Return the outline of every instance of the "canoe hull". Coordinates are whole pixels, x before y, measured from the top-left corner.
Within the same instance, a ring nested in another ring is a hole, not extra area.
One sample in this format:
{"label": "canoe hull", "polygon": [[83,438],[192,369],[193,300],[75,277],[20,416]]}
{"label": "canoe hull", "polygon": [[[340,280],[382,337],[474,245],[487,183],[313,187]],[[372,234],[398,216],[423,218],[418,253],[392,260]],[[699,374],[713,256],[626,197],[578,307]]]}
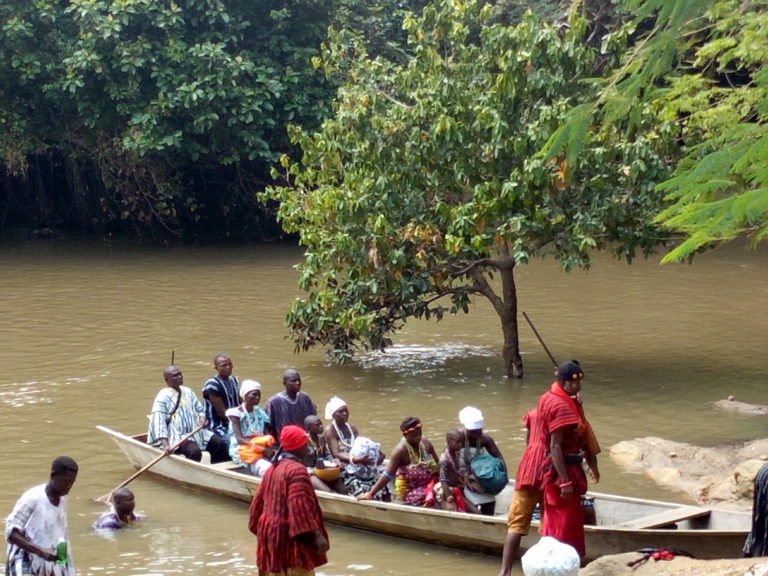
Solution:
{"label": "canoe hull", "polygon": [[[675,523],[676,529],[638,529],[617,527],[625,521],[683,507],[678,504],[590,493],[595,499],[598,525],[585,527],[587,552],[590,558],[648,548],[678,547],[700,558],[738,558],[750,526],[751,515],[739,512],[713,510],[705,516]],[[420,508],[374,501],[358,501],[349,496],[318,492],[318,498],[326,520],[340,525],[443,546],[496,555],[501,554],[506,536],[506,510],[514,492],[511,485],[497,498],[497,508],[502,514],[491,517]],[[170,456],[159,461],[147,473],[179,485],[249,503],[259,486],[259,480],[234,465],[211,465],[194,462],[178,456]],[[139,469],[158,456],[158,450],[133,437],[99,426],[98,428],[112,438],[134,468]],[[521,549],[525,549],[539,541],[538,529],[535,522],[529,535],[523,538]]]}

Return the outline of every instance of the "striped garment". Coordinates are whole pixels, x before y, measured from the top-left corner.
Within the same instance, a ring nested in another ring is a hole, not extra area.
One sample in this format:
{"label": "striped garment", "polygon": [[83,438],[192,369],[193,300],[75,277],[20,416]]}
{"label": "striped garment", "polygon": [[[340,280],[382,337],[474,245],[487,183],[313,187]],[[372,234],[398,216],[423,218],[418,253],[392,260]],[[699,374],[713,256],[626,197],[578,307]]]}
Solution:
{"label": "striped garment", "polygon": [[321,510],[306,467],[287,453],[265,474],[258,491],[251,504],[249,516],[249,530],[257,536],[257,565],[260,572],[279,572],[294,568],[310,570],[327,563],[327,555],[315,548],[310,542],[299,536],[318,530],[328,539]]}
{"label": "striped garment", "polygon": [[67,518],[68,496],[61,496],[58,507],[53,505],[46,494],[46,484],[41,484],[26,491],[16,503],[10,515],[6,518],[5,531],[6,540],[14,529],[25,535],[34,544],[44,550],[55,550],[59,539],[66,539],[68,546],[67,563],[60,564],[45,560],[41,557],[31,553],[14,544],[8,543],[6,570],[7,576],[75,576],[76,571],[72,557]]}
{"label": "striped garment", "polygon": [[229,420],[226,417],[220,418],[209,398],[211,394],[220,396],[225,406],[225,410],[237,407],[240,403],[239,392],[239,382],[236,377],[230,376],[226,381],[219,376],[215,376],[204,383],[202,390],[205,406],[205,412],[208,423],[208,429],[218,434],[223,437],[228,437]]}
{"label": "striped garment", "polygon": [[[551,432],[560,428],[566,427],[575,428],[581,421],[578,413],[567,403],[561,398],[548,391],[540,397],[539,404],[535,412],[527,414],[526,424],[530,427],[529,440],[518,467],[515,482],[516,488],[527,487],[542,491],[545,473],[551,465],[551,458],[549,454]],[[566,437],[563,452],[579,452],[578,438],[573,434]]]}
{"label": "striped garment", "polygon": [[[573,494],[569,499],[561,496],[560,479],[552,463],[551,455],[547,454],[540,467],[543,471],[544,512],[540,529],[542,536],[550,536],[561,542],[572,545],[582,558],[585,554],[584,517],[580,496],[587,491],[587,481],[581,462],[569,462],[566,458],[566,468],[569,480],[573,485]],[[559,384],[554,383],[549,391],[541,396],[533,422],[536,429],[546,432],[546,436],[538,439],[546,441],[547,451],[549,447],[549,437],[555,430],[563,430],[564,434],[561,443],[563,456],[581,453],[582,439],[579,432],[584,426],[577,405],[563,390]]]}
{"label": "striped garment", "polygon": [[[169,386],[160,390],[155,398],[150,416],[147,441],[148,444],[157,445],[160,438],[166,438],[170,445],[174,445],[199,425],[201,416],[204,415],[204,407],[193,391],[185,386],[181,386],[179,392]],[[202,430],[193,437],[200,448],[205,449],[208,440],[212,434],[209,430]],[[175,411],[179,393],[181,393],[181,398]]]}

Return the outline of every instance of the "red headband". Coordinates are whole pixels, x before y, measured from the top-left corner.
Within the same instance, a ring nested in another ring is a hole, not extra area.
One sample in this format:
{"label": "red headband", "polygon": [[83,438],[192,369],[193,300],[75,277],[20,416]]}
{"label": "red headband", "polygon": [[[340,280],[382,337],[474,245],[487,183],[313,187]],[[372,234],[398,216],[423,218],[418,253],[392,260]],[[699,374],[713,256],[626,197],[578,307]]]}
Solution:
{"label": "red headband", "polygon": [[402,434],[405,435],[409,434],[409,433],[419,429],[422,427],[422,423],[418,423],[413,426],[402,431]]}

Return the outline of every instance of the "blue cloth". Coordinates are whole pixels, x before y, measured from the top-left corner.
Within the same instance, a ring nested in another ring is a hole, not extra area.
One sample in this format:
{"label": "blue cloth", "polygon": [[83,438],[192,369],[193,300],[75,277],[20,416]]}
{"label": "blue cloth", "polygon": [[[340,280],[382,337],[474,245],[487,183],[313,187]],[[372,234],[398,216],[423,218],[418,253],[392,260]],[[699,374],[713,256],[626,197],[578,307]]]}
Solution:
{"label": "blue cloth", "polygon": [[754,482],[754,488],[752,522],[752,526],[751,531],[746,540],[743,551],[745,557],[759,557],[768,556],[768,464],[765,464],[760,470],[756,476]]}
{"label": "blue cloth", "polygon": [[[110,511],[103,513],[93,524],[93,529],[98,530],[112,530],[121,529],[125,526],[115,511],[112,508]],[[144,516],[133,513],[131,515],[131,523],[143,519]]]}
{"label": "blue cloth", "polygon": [[[241,432],[244,437],[259,436],[264,434],[266,426],[270,424],[270,418],[266,411],[259,406],[255,406],[250,413],[245,410],[244,405],[241,405],[227,410],[227,417],[231,416],[239,419],[240,423]],[[229,432],[231,436],[229,444],[229,454],[232,460],[242,466],[250,469],[248,464],[243,462],[240,458],[238,451],[238,443],[231,423],[230,421]]]}

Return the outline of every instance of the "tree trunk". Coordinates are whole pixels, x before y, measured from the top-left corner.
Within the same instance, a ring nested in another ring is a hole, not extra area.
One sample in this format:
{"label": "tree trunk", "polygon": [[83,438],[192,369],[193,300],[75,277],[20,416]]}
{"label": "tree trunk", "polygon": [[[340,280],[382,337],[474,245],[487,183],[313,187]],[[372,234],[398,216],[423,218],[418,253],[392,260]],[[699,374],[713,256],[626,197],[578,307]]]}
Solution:
{"label": "tree trunk", "polygon": [[523,378],[523,364],[519,348],[517,313],[517,297],[514,276],[515,260],[506,253],[501,258],[482,261],[486,266],[491,267],[499,271],[502,282],[502,293],[501,298],[489,283],[484,270],[479,266],[473,266],[470,273],[474,282],[474,290],[488,298],[500,318],[504,340],[502,352],[508,378]]}
{"label": "tree trunk", "polygon": [[518,314],[516,287],[514,279],[514,260],[512,266],[500,268],[503,297],[499,311],[504,340],[503,355],[508,378],[522,378],[524,374],[522,358],[520,354],[517,316]]}

